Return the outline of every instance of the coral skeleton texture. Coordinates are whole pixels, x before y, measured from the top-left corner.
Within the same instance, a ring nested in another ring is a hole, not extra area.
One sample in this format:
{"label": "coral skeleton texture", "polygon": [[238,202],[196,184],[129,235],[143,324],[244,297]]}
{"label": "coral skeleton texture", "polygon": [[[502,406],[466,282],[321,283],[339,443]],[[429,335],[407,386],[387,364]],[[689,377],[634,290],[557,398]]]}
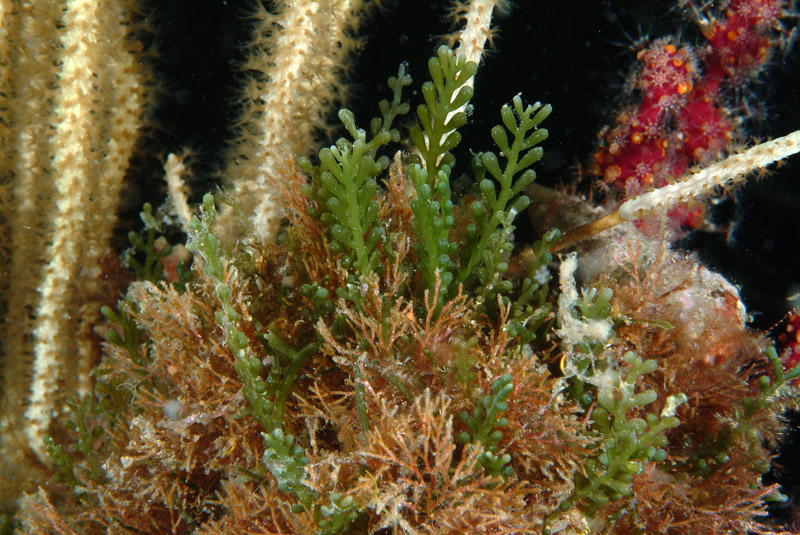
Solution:
{"label": "coral skeleton texture", "polygon": [[[346,100],[345,71],[374,10],[391,8],[360,0],[286,0],[253,4],[237,123],[222,172],[224,188],[193,208],[188,200],[193,157],[164,154],[165,205],[144,205],[126,251],[111,247],[125,174],[131,172],[153,85],[144,70],[145,18],[129,0],[0,1],[0,158],[2,298],[0,429],[0,534],[164,534],[616,534],[800,533],[797,521],[770,518],[768,504],[788,500],[766,477],[787,430],[785,412],[797,402],[800,368],[791,348],[781,355],[768,334],[753,329],[737,287],[672,244],[678,228],[704,224],[703,199],[800,150],[798,132],[738,152],[731,143],[737,123],[726,109],[725,90],[752,82],[777,48],[787,47],[792,5],[781,0],[730,0],[715,6],[682,1],[708,43],[691,47],[663,37],[640,49],[633,84],[641,101],[626,108],[602,134],[593,160],[591,196],[571,195],[533,184],[548,141],[551,107],[515,96],[498,110],[473,109],[477,70],[486,64],[498,13],[513,17],[514,6],[498,0],[470,0],[450,7],[457,29],[427,62],[429,80],[419,84],[400,64],[371,123],[341,108],[342,137],[322,148],[314,142],[330,111]],[[461,128],[478,116],[491,119],[492,150],[471,149],[471,172],[463,160]],[[529,244],[522,239],[521,217],[533,222]]]}

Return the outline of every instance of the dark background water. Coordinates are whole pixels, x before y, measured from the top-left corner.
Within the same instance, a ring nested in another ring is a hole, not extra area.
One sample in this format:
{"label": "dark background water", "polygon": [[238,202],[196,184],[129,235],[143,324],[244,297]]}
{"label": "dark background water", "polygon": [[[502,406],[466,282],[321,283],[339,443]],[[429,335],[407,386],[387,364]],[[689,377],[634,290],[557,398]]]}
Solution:
{"label": "dark background water", "polygon": [[[493,149],[488,129],[499,122],[499,107],[521,92],[524,99],[553,104],[554,111],[546,124],[551,136],[544,144],[546,156],[537,168],[540,182],[549,185],[573,181],[578,167],[588,165],[601,126],[611,123],[616,111],[633,98],[622,89],[639,48],[646,40],[671,35],[687,43],[702,43],[704,39],[686,12],[671,1],[609,0],[577,0],[558,2],[520,0],[505,15],[496,18],[498,30],[493,48],[476,76],[475,112],[465,129],[456,172],[468,172],[468,149],[481,150]],[[235,112],[234,101],[238,88],[237,67],[248,32],[248,1],[161,0],[152,2],[146,17],[156,33],[150,37],[158,56],[154,62],[157,79],[163,90],[153,107],[152,145],[161,156],[190,146],[195,152],[194,201],[217,183],[216,175]],[[682,242],[741,288],[755,328],[768,329],[799,301],[788,299],[800,291],[800,272],[797,235],[800,229],[800,156],[796,156],[765,180],[752,182],[714,209],[716,223],[732,227],[732,233],[696,232]],[[452,30],[444,3],[419,0],[385,0],[364,26],[359,53],[352,61],[347,102],[364,128],[377,112],[377,101],[387,96],[386,79],[396,73],[399,62],[408,62],[416,86],[427,78],[426,63],[443,36]],[[780,136],[800,128],[800,48],[791,46],[774,54],[771,64],[759,78],[729,94],[729,105],[739,110],[744,120],[742,142]],[[157,201],[163,192],[157,158],[147,158],[136,186],[127,192],[128,216],[132,222],[143,200]],[[787,467],[777,475],[794,500],[798,501],[797,433],[790,434],[779,462]],[[797,20],[790,17],[785,20],[787,32]]]}

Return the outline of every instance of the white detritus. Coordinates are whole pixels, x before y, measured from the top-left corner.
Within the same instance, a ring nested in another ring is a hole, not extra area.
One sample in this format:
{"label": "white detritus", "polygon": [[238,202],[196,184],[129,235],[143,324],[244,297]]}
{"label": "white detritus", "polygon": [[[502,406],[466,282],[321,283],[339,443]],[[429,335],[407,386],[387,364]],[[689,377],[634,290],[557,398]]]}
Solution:
{"label": "white detritus", "polygon": [[671,417],[675,416],[676,411],[679,406],[687,401],[687,395],[681,393],[677,395],[672,395],[668,397],[665,405],[661,413],[661,418]]}
{"label": "white detritus", "polygon": [[579,303],[579,296],[576,286],[574,274],[578,266],[577,253],[573,252],[562,260],[559,270],[560,293],[558,305],[558,312],[560,327],[556,332],[563,340],[571,344],[589,341],[605,341],[610,337],[612,325],[608,319],[596,319],[584,321],[576,317],[574,310]]}

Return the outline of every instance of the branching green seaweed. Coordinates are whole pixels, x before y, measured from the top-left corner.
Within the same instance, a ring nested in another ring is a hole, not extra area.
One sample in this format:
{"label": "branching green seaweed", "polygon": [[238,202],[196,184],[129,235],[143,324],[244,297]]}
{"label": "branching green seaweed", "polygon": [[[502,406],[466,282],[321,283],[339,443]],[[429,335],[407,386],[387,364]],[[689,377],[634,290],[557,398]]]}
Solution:
{"label": "branching green seaweed", "polygon": [[469,430],[458,435],[457,440],[464,444],[478,444],[484,449],[478,458],[487,473],[493,476],[502,476],[507,478],[513,476],[513,468],[509,465],[511,458],[510,454],[497,455],[498,445],[503,438],[503,433],[500,429],[508,426],[508,420],[499,415],[508,410],[507,400],[514,388],[511,374],[505,374],[492,383],[492,392],[482,397],[480,403],[476,406],[471,416],[466,412],[461,412],[459,416],[462,422]]}
{"label": "branching green seaweed", "polygon": [[623,379],[622,373],[610,372],[609,385],[597,387],[597,406],[592,413],[592,420],[599,437],[593,457],[585,463],[583,473],[575,473],[575,488],[543,522],[542,535],[551,534],[550,526],[555,519],[579,503],[584,504],[584,513],[591,517],[608,502],[626,499],[633,495],[632,477],[643,472],[644,463],[665,461],[667,454],[663,448],[667,446],[666,431],[679,425],[680,421],[675,415],[676,408],[687,400],[686,395],[678,394],[669,396],[660,415],[648,413],[645,419],[628,416],[629,411],[646,406],[657,400],[657,393],[653,390],[636,393],[636,382],[642,376],[653,372],[658,368],[655,360],[644,361],[633,353],[628,351],[622,358],[630,367]]}

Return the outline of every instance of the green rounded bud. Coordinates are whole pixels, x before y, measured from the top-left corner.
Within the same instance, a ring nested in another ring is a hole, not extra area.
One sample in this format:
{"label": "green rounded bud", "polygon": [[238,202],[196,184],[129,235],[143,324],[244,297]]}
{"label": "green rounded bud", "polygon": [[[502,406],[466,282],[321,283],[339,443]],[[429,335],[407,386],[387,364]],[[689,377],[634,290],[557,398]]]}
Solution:
{"label": "green rounded bud", "polygon": [[641,474],[643,470],[643,464],[638,461],[629,461],[623,465],[624,470],[625,470],[631,474],[636,475]]}
{"label": "green rounded bud", "polygon": [[769,461],[765,460],[761,460],[754,463],[753,466],[754,471],[760,474],[765,474],[769,472],[771,468]]}
{"label": "green rounded bud", "polygon": [[764,391],[768,390],[771,385],[771,381],[770,377],[766,376],[761,376],[758,381],[760,389]]}
{"label": "green rounded bud", "polygon": [[[479,183],[479,187],[481,191],[487,198],[491,199],[495,194],[495,188],[494,183],[488,179],[484,179]],[[485,165],[487,160],[496,164],[496,156],[490,153],[485,153],[483,160]]]}

